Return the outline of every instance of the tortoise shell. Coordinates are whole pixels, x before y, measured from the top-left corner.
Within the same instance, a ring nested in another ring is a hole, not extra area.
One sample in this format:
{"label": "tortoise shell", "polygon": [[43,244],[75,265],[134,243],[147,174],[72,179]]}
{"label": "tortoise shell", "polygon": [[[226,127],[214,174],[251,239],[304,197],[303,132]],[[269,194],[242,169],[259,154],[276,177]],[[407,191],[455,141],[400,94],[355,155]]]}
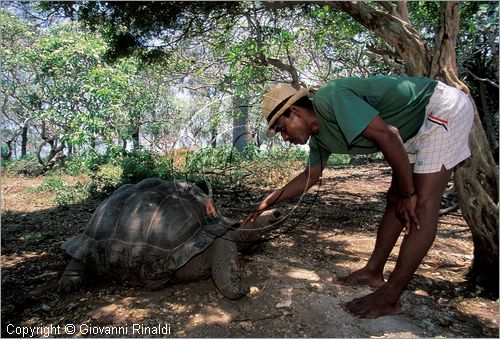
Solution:
{"label": "tortoise shell", "polygon": [[193,257],[208,248],[217,237],[224,235],[235,223],[219,213],[211,198],[196,186],[183,181],[167,181],[156,178],[150,178],[133,185],[124,185],[98,206],[83,233],[66,241],[61,247],[72,257],[94,268],[99,272],[108,274],[126,281],[157,280],[166,280],[171,277],[174,271],[181,267]]}

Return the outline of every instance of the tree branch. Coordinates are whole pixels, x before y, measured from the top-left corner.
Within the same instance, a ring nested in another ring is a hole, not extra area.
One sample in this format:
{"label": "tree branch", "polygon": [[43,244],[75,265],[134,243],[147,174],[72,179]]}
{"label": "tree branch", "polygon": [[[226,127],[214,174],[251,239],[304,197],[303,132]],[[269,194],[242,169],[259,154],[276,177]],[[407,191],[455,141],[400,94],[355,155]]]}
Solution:
{"label": "tree branch", "polygon": [[417,31],[407,22],[395,15],[378,10],[363,2],[337,1],[331,1],[326,3],[331,7],[346,13],[365,27],[372,31],[395,49],[405,62],[408,75],[428,75],[431,65],[431,58],[426,48]]}
{"label": "tree branch", "polygon": [[497,88],[499,88],[499,85],[491,80],[486,78],[481,78],[472,73],[469,69],[465,69],[467,72],[468,73],[473,76],[476,80],[488,83],[493,86]]}

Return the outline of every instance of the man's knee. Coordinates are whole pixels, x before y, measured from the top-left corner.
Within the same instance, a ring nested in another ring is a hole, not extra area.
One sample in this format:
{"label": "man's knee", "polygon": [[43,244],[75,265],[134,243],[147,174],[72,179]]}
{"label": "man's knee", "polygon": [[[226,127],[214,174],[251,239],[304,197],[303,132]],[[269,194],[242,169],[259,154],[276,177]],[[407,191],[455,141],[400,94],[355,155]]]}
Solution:
{"label": "man's knee", "polygon": [[432,217],[432,218],[436,218],[439,212],[440,200],[434,197],[418,196],[417,199],[416,213],[418,218],[420,219]]}

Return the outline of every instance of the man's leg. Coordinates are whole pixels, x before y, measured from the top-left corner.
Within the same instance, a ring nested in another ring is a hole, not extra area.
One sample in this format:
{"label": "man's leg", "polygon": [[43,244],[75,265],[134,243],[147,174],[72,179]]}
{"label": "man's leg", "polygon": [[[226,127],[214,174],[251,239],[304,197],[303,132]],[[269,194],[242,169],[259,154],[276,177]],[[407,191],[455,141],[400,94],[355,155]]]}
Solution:
{"label": "man's leg", "polygon": [[398,199],[398,193],[399,191],[396,178],[393,176],[390,188],[387,193],[387,197],[386,208],[382,219],[379,225],[374,249],[366,265],[362,268],[344,277],[336,278],[335,276],[332,280],[333,283],[345,285],[349,285],[366,284],[375,288],[381,287],[385,282],[383,276],[383,270],[386,262],[402,230],[402,225],[396,215],[396,206]]}
{"label": "man's leg", "polygon": [[397,262],[393,272],[386,283],[376,291],[366,296],[359,298],[353,300],[344,305],[346,310],[352,314],[360,317],[375,318],[386,315],[395,314],[400,312],[399,297],[406,288],[414,273],[427,253],[435,238],[439,213],[439,206],[442,195],[446,187],[453,170],[446,170],[443,166],[440,172],[427,174],[414,174],[414,181],[417,194],[417,215],[421,226],[420,230],[412,229],[410,233],[404,237],[400,250]]}

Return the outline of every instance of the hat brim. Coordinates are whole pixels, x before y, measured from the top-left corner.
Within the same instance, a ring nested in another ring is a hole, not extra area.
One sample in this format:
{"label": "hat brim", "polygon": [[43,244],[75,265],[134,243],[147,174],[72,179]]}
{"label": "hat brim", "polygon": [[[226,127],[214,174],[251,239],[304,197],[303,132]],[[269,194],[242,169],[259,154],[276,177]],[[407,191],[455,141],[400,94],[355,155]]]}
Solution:
{"label": "hat brim", "polygon": [[268,125],[267,137],[272,137],[276,135],[276,132],[271,128],[274,124],[277,119],[292,105],[297,101],[303,97],[307,96],[308,92],[309,91],[305,88],[300,88],[294,95],[290,97],[280,110],[275,114],[269,122]]}

